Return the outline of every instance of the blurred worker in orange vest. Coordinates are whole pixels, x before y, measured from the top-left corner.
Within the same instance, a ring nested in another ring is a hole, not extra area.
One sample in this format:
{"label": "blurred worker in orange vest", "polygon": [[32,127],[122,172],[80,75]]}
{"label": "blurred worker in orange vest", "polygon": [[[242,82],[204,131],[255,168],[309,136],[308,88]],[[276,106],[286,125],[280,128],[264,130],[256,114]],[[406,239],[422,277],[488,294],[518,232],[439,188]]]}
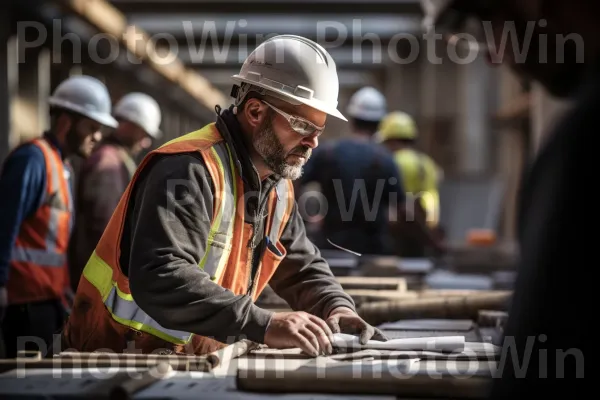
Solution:
{"label": "blurred worker in orange vest", "polygon": [[58,86],[49,100],[51,121],[51,127],[44,135],[20,146],[11,153],[5,163],[0,180],[0,259],[0,319],[2,315],[2,332],[8,357],[16,357],[20,337],[30,336],[27,345],[45,352],[45,346],[50,344],[54,334],[59,331],[65,317],[64,302],[64,291],[69,288],[67,260],[66,254],[72,225],[73,207],[69,169],[64,161],[66,157],[76,154],[82,157],[88,157],[101,137],[103,127],[116,127],[117,121],[110,115],[111,102],[107,89],[100,81],[88,76],[77,76],[68,79]]}
{"label": "blurred worker in orange vest", "polygon": [[144,150],[151,146],[153,141],[161,138],[160,128],[161,112],[158,103],[149,95],[142,93],[128,93],[114,105],[113,115],[119,123],[118,127],[100,143],[95,152],[82,165],[77,187],[76,221],[71,250],[70,264],[71,282],[75,291],[81,273],[104,231],[122,195],[125,191],[137,168],[136,157]]}
{"label": "blurred worker in orange vest", "polygon": [[[299,347],[312,356],[332,352],[331,338],[334,332],[357,333],[362,341],[385,338],[357,315],[353,301],[336,281],[317,248],[307,239],[304,224],[295,201],[291,181],[299,177],[306,160],[317,145],[328,115],[346,120],[337,109],[338,81],[335,63],[329,54],[315,42],[294,35],[281,35],[266,40],[251,54],[233,80],[234,105],[225,111],[216,106],[217,121],[165,144],[144,157],[82,274],[71,314],[63,332],[64,346],[82,351],[93,351],[101,348],[119,352],[205,353],[223,347],[225,343],[244,338],[276,348]],[[259,307],[254,303],[268,283],[296,312],[273,312]]]}

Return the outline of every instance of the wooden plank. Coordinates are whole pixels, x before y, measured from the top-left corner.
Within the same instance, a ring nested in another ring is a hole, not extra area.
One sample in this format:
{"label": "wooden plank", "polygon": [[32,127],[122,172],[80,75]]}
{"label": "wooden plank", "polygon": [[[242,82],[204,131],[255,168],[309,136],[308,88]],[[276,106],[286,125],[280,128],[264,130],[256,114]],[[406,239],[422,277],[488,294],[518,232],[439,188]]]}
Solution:
{"label": "wooden plank", "polygon": [[501,291],[491,290],[474,290],[452,289],[426,289],[418,292],[418,297],[421,298],[449,297],[473,296],[498,293]]}
{"label": "wooden plank", "polygon": [[360,303],[372,301],[401,300],[418,299],[418,293],[413,291],[408,291],[400,292],[402,291],[378,290],[369,290],[354,289],[350,290],[346,290],[345,292],[352,297],[355,301]]}
{"label": "wooden plank", "polygon": [[[311,393],[389,395],[394,395],[402,398],[411,396],[433,398],[487,398],[492,380],[490,369],[494,368],[482,362],[480,370],[468,376],[446,371],[433,375],[425,370],[425,362],[417,372],[402,365],[412,360],[396,360],[395,363],[385,363],[383,368],[367,364],[358,366],[350,362],[341,362],[322,366],[308,365],[292,370],[271,369],[239,368],[236,379],[237,389],[243,391],[265,393]],[[440,365],[436,364],[436,372],[443,371],[445,360]],[[462,364],[457,370],[470,370]]]}
{"label": "wooden plank", "polygon": [[532,99],[530,93],[525,92],[520,94],[502,108],[495,116],[496,120],[504,121],[514,119],[520,119],[529,118],[532,105]]}
{"label": "wooden plank", "polygon": [[372,325],[379,325],[384,323],[407,319],[431,318],[468,319],[477,320],[479,310],[489,310],[506,311],[512,294],[508,291],[497,291],[465,296],[440,296],[424,298],[393,300],[361,304],[357,311],[360,316]]}
{"label": "wooden plank", "polygon": [[407,292],[407,283],[405,278],[385,277],[376,277],[354,276],[346,276],[342,277],[336,277],[337,281],[341,284],[344,289],[379,290]]}
{"label": "wooden plank", "polygon": [[[149,65],[158,73],[187,92],[201,104],[212,110],[216,104],[222,105],[227,103],[227,97],[219,89],[214,86],[203,76],[195,70],[184,65],[175,53],[171,52],[167,57],[162,53],[159,61],[155,49],[156,44],[148,34],[140,28],[128,25],[127,18],[115,7],[105,0],[60,0],[60,4],[68,10],[74,12],[85,21],[89,23],[101,32],[109,34],[123,46]],[[167,64],[161,61],[167,59],[174,60]]]}

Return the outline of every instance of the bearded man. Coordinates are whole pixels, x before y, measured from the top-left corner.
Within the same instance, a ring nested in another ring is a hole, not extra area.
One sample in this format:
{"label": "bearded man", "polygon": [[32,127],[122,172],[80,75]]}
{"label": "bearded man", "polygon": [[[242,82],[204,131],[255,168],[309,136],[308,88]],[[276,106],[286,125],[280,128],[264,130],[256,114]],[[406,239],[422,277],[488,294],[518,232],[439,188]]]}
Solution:
{"label": "bearded man", "polygon": [[[63,333],[64,345],[82,351],[92,351],[102,348],[123,351],[206,354],[242,338],[277,348],[297,347],[314,356],[332,353],[331,337],[338,332],[360,334],[360,341],[385,338],[356,314],[354,303],[337,282],[319,251],[307,238],[303,221],[294,198],[292,181],[301,175],[303,166],[317,145],[328,115],[346,120],[337,109],[338,81],[335,62],[319,44],[298,36],[282,35],[263,42],[246,60],[239,74],[235,75],[232,95],[236,102],[226,111],[216,107],[217,122],[174,140],[149,154],[141,163],[87,265],[80,280],[73,311]],[[267,283],[297,311],[276,313],[260,308],[254,303]]]}

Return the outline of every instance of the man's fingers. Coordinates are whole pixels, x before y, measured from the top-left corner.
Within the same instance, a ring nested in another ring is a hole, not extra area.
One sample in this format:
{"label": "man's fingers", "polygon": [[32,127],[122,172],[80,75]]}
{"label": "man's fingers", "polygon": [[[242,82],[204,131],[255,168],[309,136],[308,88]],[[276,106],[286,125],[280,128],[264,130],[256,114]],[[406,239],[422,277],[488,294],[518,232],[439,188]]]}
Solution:
{"label": "man's fingers", "polygon": [[314,334],[318,341],[320,350],[327,355],[331,354],[333,351],[330,338],[327,334],[321,327],[321,326],[315,323],[309,323],[305,326]]}
{"label": "man's fingers", "polygon": [[332,318],[327,319],[326,323],[331,329],[331,330],[334,334],[337,333],[341,333],[341,331],[338,320],[336,317],[332,317]]}
{"label": "man's fingers", "polygon": [[311,314],[310,319],[311,321],[319,326],[325,333],[328,337],[332,339],[333,333],[332,331],[325,321]]}
{"label": "man's fingers", "polygon": [[311,344],[311,348],[315,350],[311,353],[308,353],[316,357],[320,354],[320,347],[319,342],[315,334],[306,326],[299,330],[299,333]]}
{"label": "man's fingers", "polygon": [[373,340],[384,341],[388,341],[389,339],[385,336],[383,332],[377,328],[374,328],[374,334],[372,338]]}
{"label": "man's fingers", "polygon": [[366,324],[362,329],[361,333],[360,334],[360,343],[363,345],[367,344],[368,341],[373,337],[374,333],[374,328],[370,325]]}
{"label": "man's fingers", "polygon": [[[318,345],[315,338],[314,342],[309,339],[310,335],[306,335],[301,331],[300,331],[294,335],[297,342],[297,346],[306,353],[314,357],[318,357]],[[310,334],[310,331],[307,332]],[[313,336],[314,339],[314,335]]]}

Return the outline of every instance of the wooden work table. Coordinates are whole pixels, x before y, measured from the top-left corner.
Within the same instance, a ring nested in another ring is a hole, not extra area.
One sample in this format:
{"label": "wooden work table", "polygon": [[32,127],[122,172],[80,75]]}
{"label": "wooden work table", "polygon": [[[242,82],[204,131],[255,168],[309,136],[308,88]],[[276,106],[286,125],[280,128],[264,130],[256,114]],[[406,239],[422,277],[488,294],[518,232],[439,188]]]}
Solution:
{"label": "wooden work table", "polygon": [[[389,399],[418,397],[437,398],[482,398],[495,370],[496,362],[492,359],[482,359],[467,361],[453,355],[444,358],[425,356],[418,360],[410,357],[394,355],[394,351],[374,358],[371,354],[339,354],[329,357],[312,358],[302,354],[298,349],[278,350],[258,348],[240,357],[231,359],[224,357],[218,365],[209,372],[172,371],[164,377],[131,394],[128,398],[143,399],[262,399],[274,397],[297,400],[304,399]],[[29,368],[25,370],[13,370],[0,375],[0,398],[38,398],[42,399],[65,398],[110,398],[111,391],[109,383],[121,375],[132,375],[132,371],[103,368],[67,369],[41,369]],[[447,336],[464,335],[466,341],[480,342],[484,339],[476,324],[468,321],[423,321],[419,325],[419,321],[408,322],[384,331],[391,338],[402,337]],[[399,386],[406,395],[381,394]]]}

